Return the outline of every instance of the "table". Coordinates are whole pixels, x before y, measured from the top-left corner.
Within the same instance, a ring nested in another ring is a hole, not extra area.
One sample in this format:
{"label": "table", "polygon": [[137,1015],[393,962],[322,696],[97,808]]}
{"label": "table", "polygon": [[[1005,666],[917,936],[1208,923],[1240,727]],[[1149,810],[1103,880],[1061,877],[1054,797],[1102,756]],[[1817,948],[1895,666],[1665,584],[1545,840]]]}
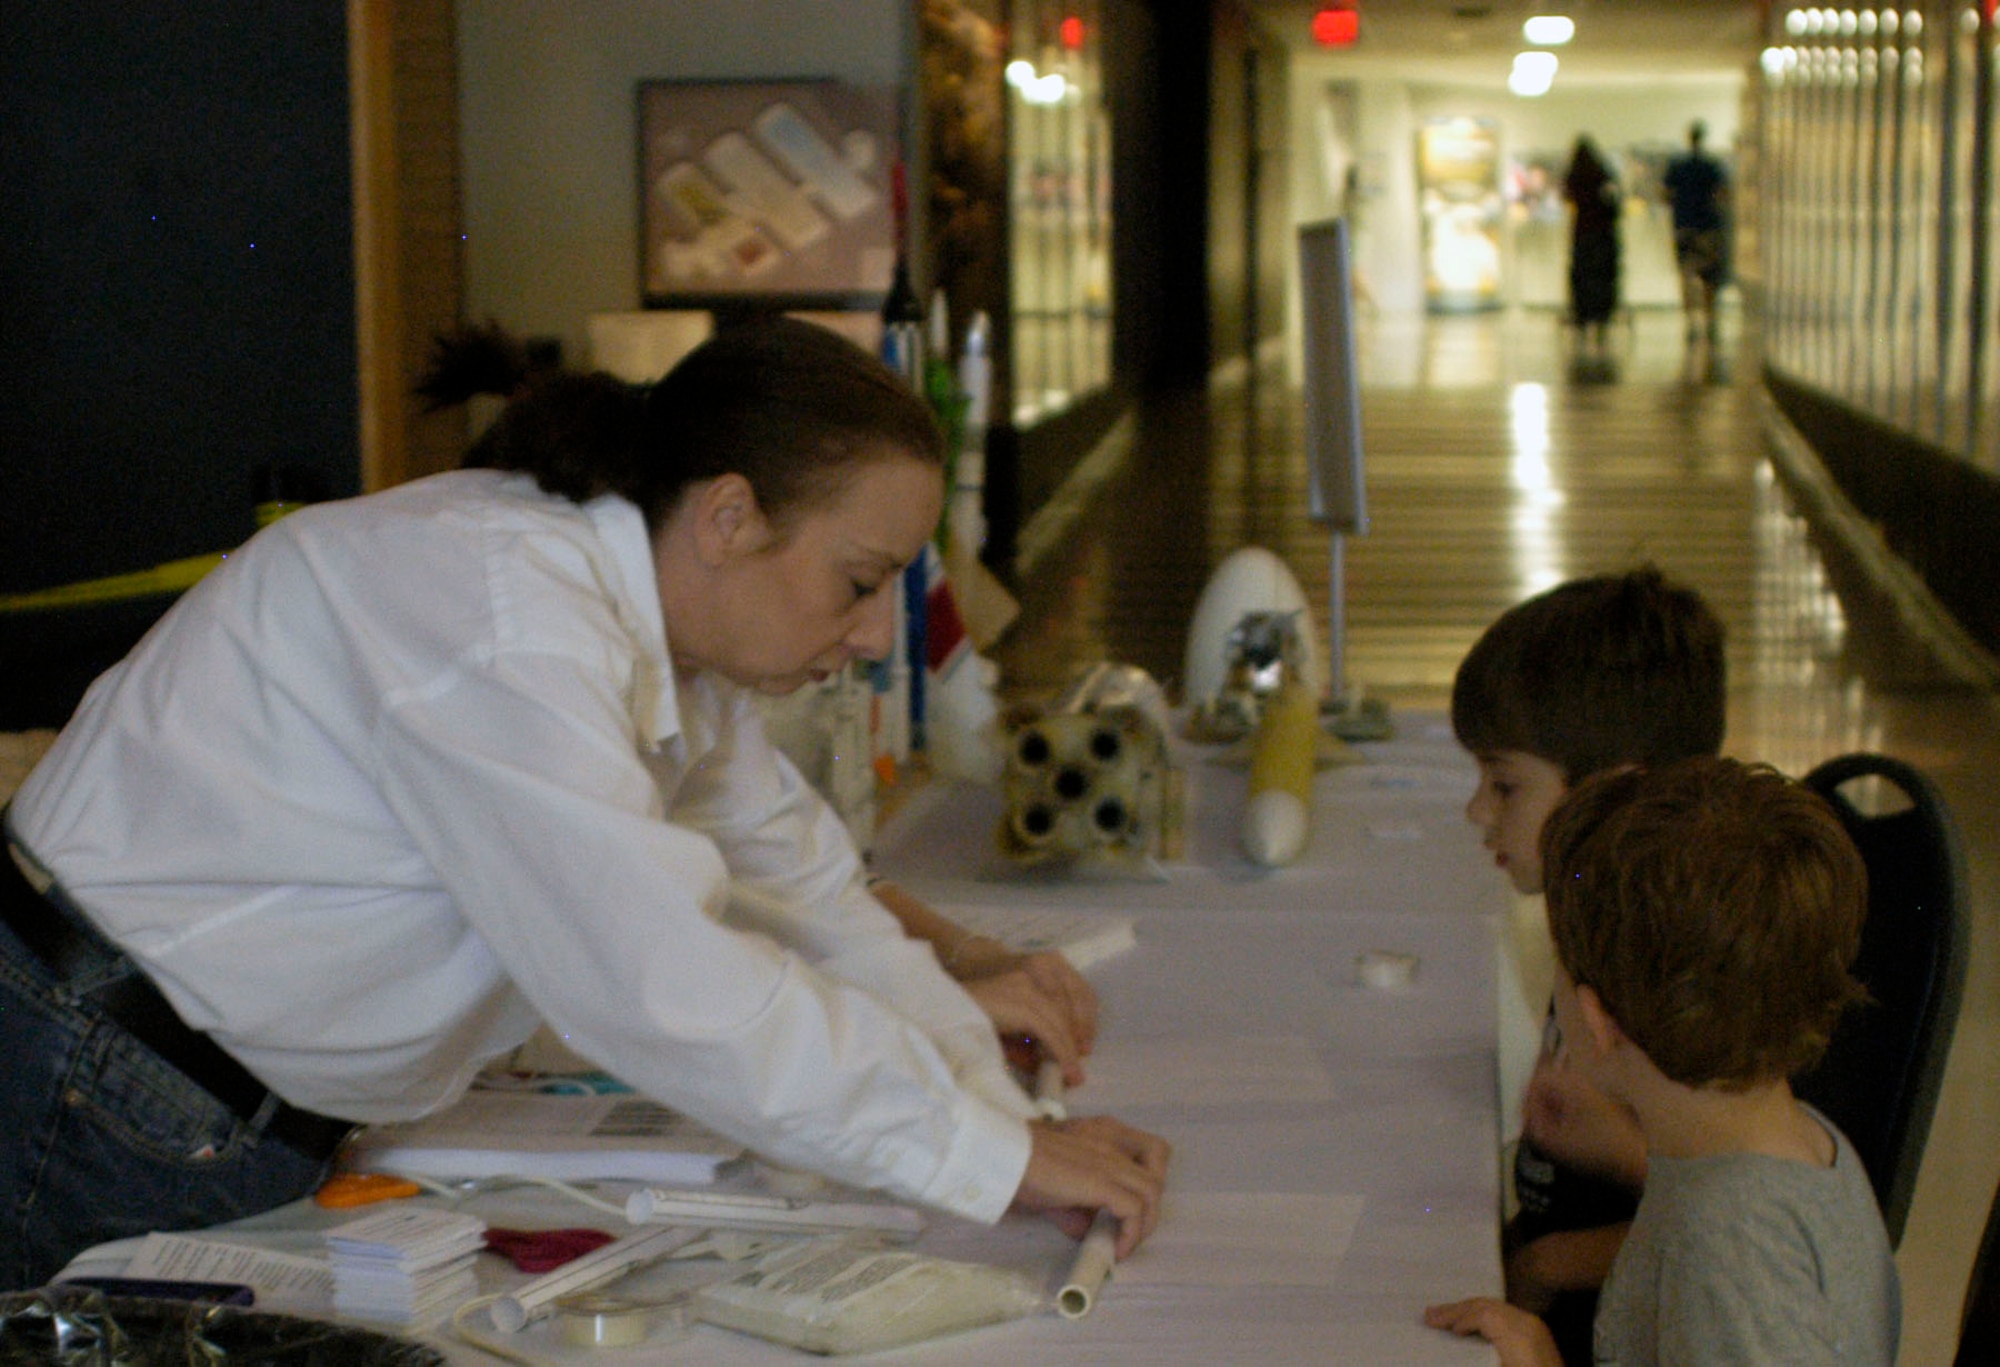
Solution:
{"label": "table", "polygon": [[[1361,762],[1322,771],[1315,785],[1312,835],[1298,863],[1262,871],[1241,856],[1236,837],[1248,776],[1213,747],[1175,746],[1188,782],[1185,860],[1165,868],[1165,881],[1011,879],[990,849],[1002,809],[997,794],[964,788],[918,799],[883,832],[876,860],[885,873],[938,904],[1090,907],[1134,916],[1139,947],[1092,970],[1104,1007],[1093,1081],[1071,1096],[1076,1109],[1102,1109],[1170,1138],[1176,1147],[1165,1222],[1083,1322],[1013,1326],[968,1338],[966,1362],[1063,1353],[1147,1362],[1294,1361],[1366,1363],[1487,1360],[1483,1346],[1456,1343],[1417,1323],[1425,1303],[1499,1290],[1495,948],[1508,900],[1503,882],[1462,813],[1476,775],[1439,716],[1401,717],[1397,740],[1358,747]],[[1416,955],[1419,969],[1409,989],[1375,990],[1358,981],[1356,958],[1373,950]],[[1292,1261],[1225,1245],[1230,1233],[1268,1217]],[[1186,1085],[1170,1088],[1158,1072],[1178,1063]]]}
{"label": "table", "polygon": [[[1421,1326],[1426,1303],[1501,1291],[1495,951],[1507,907],[1503,883],[1461,813],[1476,775],[1436,716],[1400,716],[1397,739],[1360,746],[1360,761],[1320,773],[1307,852],[1293,867],[1258,871],[1238,853],[1235,830],[1248,779],[1214,750],[1174,744],[1189,781],[1186,856],[1158,879],[1023,877],[989,853],[1002,799],[991,790],[945,786],[917,795],[883,830],[875,858],[881,871],[941,906],[1062,907],[1131,915],[1138,946],[1091,970],[1104,1005],[1100,1042],[1071,1108],[1106,1112],[1167,1137],[1176,1147],[1164,1223],[1079,1322],[1045,1315],[896,1351],[889,1360],[1017,1367],[1021,1361],[1367,1363],[1492,1361],[1489,1349]],[[1056,1287],[1075,1247],[1044,1220],[1012,1215],[993,1230],[942,1218],[920,1240],[921,1251],[1020,1268]],[[701,1326],[685,1341],[637,1350],[565,1349],[541,1327],[518,1337],[526,1351],[557,1360],[740,1363],[796,1361],[796,1354],[763,1341]],[[492,1222],[597,1223],[548,1195],[479,1195],[464,1206]],[[241,1234],[311,1242],[331,1218],[308,1207],[275,1212],[237,1227]],[[1367,987],[1356,974],[1356,957],[1377,950],[1417,958],[1408,987]],[[485,1270],[482,1282],[496,1291],[519,1277]],[[451,1343],[453,1359],[485,1361],[485,1354]]]}

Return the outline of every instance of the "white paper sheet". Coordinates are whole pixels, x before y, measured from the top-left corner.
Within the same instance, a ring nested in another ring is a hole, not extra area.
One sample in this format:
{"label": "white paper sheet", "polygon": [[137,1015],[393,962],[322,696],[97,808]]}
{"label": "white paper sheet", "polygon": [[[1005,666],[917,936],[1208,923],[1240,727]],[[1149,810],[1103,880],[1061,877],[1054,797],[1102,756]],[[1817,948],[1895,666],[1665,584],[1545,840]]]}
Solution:
{"label": "white paper sheet", "polygon": [[1117,1266],[1113,1280],[1134,1284],[1208,1286],[1308,1286],[1332,1288],[1338,1285],[1340,1266],[1367,1201],[1362,1196],[1273,1193],[1177,1193],[1169,1189],[1157,1231],[1132,1257]]}
{"label": "white paper sheet", "polygon": [[1119,1113],[1122,1109],[1153,1105],[1198,1106],[1330,1101],[1335,1095],[1333,1080],[1308,1039],[1288,1036],[1227,1037],[1212,1040],[1122,1039],[1113,1035],[1086,1061],[1087,1084],[1071,1091],[1067,1099],[1072,1114]]}
{"label": "white paper sheet", "polygon": [[1062,954],[1080,971],[1133,948],[1137,942],[1133,916],[1054,908],[1011,908],[986,905],[953,905],[943,909],[952,920],[973,933],[992,937],[1020,952],[1056,951]]}

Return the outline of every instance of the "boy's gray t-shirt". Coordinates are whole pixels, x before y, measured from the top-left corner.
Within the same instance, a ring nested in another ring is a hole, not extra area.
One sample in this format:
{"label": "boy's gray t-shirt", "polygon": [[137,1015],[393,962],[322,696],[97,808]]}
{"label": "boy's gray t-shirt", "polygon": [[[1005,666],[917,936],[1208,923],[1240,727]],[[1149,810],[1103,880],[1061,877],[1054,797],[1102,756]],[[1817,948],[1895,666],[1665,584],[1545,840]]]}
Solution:
{"label": "boy's gray t-shirt", "polygon": [[1900,1286],[1886,1234],[1864,1167],[1844,1134],[1813,1112],[1837,1141],[1836,1159],[1830,1168],[1756,1154],[1652,1160],[1637,1217],[1603,1287],[1594,1332],[1594,1360],[1623,1367],[1652,1363],[1893,1364],[1900,1333]]}

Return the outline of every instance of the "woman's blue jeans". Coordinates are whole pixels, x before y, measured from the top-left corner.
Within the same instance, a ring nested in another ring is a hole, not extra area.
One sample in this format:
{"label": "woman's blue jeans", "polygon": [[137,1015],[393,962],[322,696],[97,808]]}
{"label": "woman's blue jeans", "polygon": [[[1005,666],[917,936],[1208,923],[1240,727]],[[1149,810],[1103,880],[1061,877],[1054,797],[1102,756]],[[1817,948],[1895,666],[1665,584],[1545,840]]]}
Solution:
{"label": "woman's blue jeans", "polygon": [[0,1291],[40,1286],[82,1250],[101,1242],[160,1230],[195,1229],[268,1210],[314,1191],[331,1167],[266,1137],[97,1010],[84,993],[137,969],[124,956],[109,951],[67,982],[58,983],[40,960],[0,923]]}

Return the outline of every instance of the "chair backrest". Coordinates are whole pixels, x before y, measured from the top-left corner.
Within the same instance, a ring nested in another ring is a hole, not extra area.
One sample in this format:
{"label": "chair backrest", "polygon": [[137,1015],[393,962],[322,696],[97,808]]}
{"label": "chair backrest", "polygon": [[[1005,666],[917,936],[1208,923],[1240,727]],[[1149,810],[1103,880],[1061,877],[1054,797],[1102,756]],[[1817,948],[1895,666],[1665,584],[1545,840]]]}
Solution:
{"label": "chair backrest", "polygon": [[[1850,1137],[1868,1172],[1893,1246],[1900,1243],[1957,1019],[1969,951],[1969,919],[1964,903],[1965,878],[1958,831],[1933,781],[1906,762],[1874,754],[1854,754],[1827,761],[1810,772],[1804,781],[1832,804],[1853,837],[1868,867],[1868,915],[1854,972],[1869,992],[1869,1000],[1846,1013],[1821,1064],[1794,1082],[1797,1094],[1829,1116]],[[1908,805],[1880,812],[1864,811],[1844,789],[1857,779],[1876,777],[1900,791]]]}
{"label": "chair backrest", "polygon": [[1996,1194],[1968,1282],[1962,1311],[1959,1341],[1953,1367],[1989,1367],[2000,1360],[2000,1192]]}

